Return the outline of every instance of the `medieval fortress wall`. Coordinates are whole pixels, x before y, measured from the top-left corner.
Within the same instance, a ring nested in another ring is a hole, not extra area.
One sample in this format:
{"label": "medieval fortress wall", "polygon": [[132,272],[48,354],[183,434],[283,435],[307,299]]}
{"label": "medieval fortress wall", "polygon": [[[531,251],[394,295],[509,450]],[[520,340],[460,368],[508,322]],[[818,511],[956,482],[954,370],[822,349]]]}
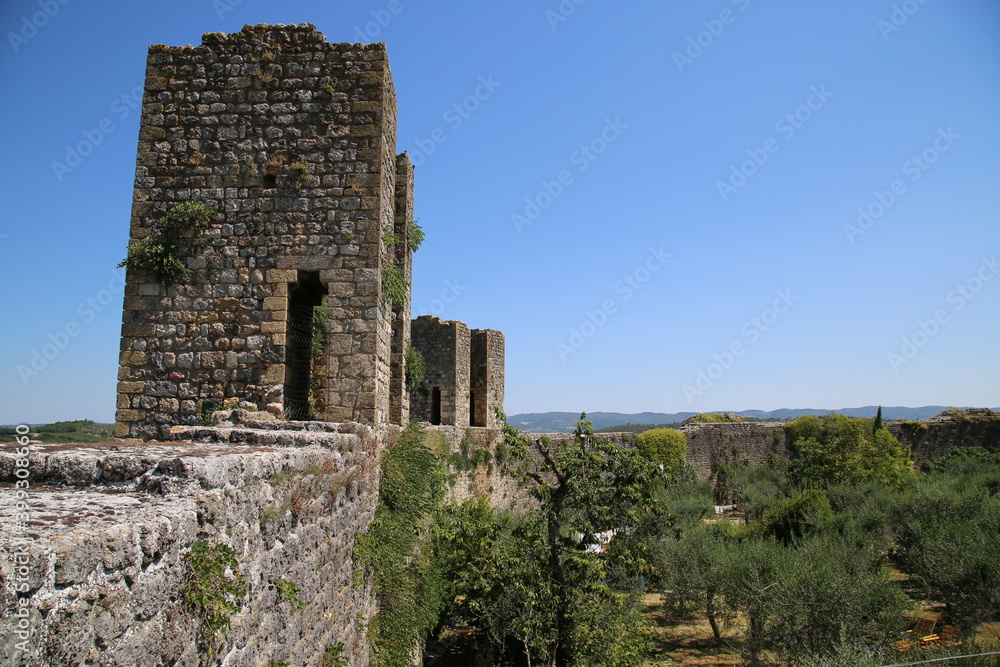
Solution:
{"label": "medieval fortress wall", "polygon": [[[436,424],[433,441],[443,456],[489,447],[497,435],[495,409],[504,407],[504,338],[498,330],[469,330],[464,323],[435,320],[418,340],[410,341],[414,170],[406,154],[396,154],[396,101],[385,44],[331,44],[311,25],[247,26],[237,34],[205,34],[200,46],[149,48],[129,244],[146,244],[155,259],[166,245],[183,270],[170,275],[129,252],[115,430],[123,445],[67,446],[23,445],[0,452],[0,483],[22,491],[2,494],[0,543],[0,632],[4,665],[100,664],[105,665],[322,664],[326,649],[340,646],[351,667],[368,665],[370,649],[366,628],[376,610],[370,578],[354,569],[355,538],[368,529],[377,506],[381,457],[412,417]],[[192,546],[201,542],[232,549],[247,590],[216,653],[205,652],[203,612],[185,600]],[[407,349],[412,345],[426,356],[428,373],[412,392],[407,389]],[[490,480],[466,470],[456,476],[453,498],[484,492]],[[206,223],[167,228],[165,220],[190,205],[212,211]],[[425,400],[421,413],[411,416],[410,398],[440,400]],[[447,332],[464,330],[462,346]],[[452,407],[442,420],[440,396]],[[514,491],[497,487],[498,500]]]}
{"label": "medieval fortress wall", "polygon": [[[357,575],[353,561],[355,538],[371,523],[377,503],[381,448],[399,435],[400,427],[329,424],[323,431],[258,430],[255,438],[234,437],[237,442],[149,444],[133,447],[45,445],[32,447],[25,466],[30,473],[26,499],[31,518],[19,529],[15,494],[0,493],[0,576],[3,613],[0,617],[0,664],[13,666],[88,665],[138,666],[223,664],[234,665],[320,665],[327,647],[341,644],[350,665],[367,666],[370,649],[364,623],[376,612],[370,581]],[[197,539],[232,548],[247,592],[213,658],[201,642],[204,626],[201,611],[186,602],[184,592],[192,574],[186,558]],[[0,483],[14,483],[19,466],[15,452],[0,452]]]}
{"label": "medieval fortress wall", "polygon": [[[377,506],[381,455],[411,418],[428,424],[428,444],[452,464],[451,500],[485,495],[498,507],[522,503],[524,493],[492,463],[504,398],[504,338],[501,332],[428,317],[410,319],[414,171],[406,154],[395,154],[396,102],[385,45],[331,44],[312,25],[248,26],[236,34],[207,34],[196,47],[152,46],[149,51],[131,223],[131,242],[156,241],[165,217],[181,202],[198,202],[218,212],[204,229],[181,230],[174,242],[187,273],[168,281],[155,270],[129,263],[125,296],[115,432],[119,445],[21,445],[0,451],[0,609],[0,665],[314,665],[339,644],[351,667],[368,666],[370,650],[366,627],[376,609],[370,581],[354,565],[355,539],[369,527]],[[192,545],[204,541],[232,549],[247,590],[215,655],[199,646],[203,613],[185,601]],[[788,453],[780,424],[704,424],[688,428],[688,459],[707,477],[718,460],[757,461]],[[967,425],[947,422],[889,427],[920,456],[941,456],[953,442],[1000,448],[997,421]],[[406,352],[411,345],[422,353],[427,370],[418,387],[407,392]]]}

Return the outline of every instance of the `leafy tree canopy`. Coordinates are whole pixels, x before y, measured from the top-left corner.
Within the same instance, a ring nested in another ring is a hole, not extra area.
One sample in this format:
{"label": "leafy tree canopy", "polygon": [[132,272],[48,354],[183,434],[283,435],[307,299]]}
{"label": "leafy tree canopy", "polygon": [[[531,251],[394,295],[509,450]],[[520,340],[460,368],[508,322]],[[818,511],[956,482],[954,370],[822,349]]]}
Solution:
{"label": "leafy tree canopy", "polygon": [[835,413],[820,418],[805,415],[785,427],[795,458],[792,468],[793,475],[802,486],[824,487],[834,483],[854,484],[874,481],[895,488],[901,488],[912,473],[912,463],[909,452],[885,428],[875,429],[873,420],[847,417]]}
{"label": "leafy tree canopy", "polygon": [[685,434],[675,429],[662,428],[649,430],[639,434],[635,440],[635,445],[638,451],[647,459],[654,463],[663,464],[665,468],[670,471],[679,470],[685,460],[687,442]]}

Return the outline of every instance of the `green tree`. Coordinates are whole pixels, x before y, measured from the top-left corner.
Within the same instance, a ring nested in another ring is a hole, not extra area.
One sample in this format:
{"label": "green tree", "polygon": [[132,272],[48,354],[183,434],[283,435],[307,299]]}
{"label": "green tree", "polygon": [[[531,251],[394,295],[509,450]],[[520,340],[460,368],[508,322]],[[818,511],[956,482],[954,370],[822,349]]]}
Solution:
{"label": "green tree", "polygon": [[717,646],[723,642],[722,626],[734,617],[734,613],[720,602],[720,583],[725,580],[730,558],[729,551],[735,548],[736,542],[726,531],[702,526],[660,540],[653,544],[650,560],[654,570],[653,585],[663,591],[668,591],[665,598],[678,614],[684,615],[690,608],[701,607],[712,629]]}
{"label": "green tree", "polygon": [[[525,612],[539,624],[536,645],[549,648],[550,653],[536,661],[556,667],[639,665],[646,651],[646,629],[638,608],[642,576],[649,571],[639,542],[622,540],[621,544],[602,547],[608,536],[633,534],[641,525],[656,524],[647,518],[663,510],[652,502],[652,488],[663,475],[632,447],[623,447],[594,436],[591,424],[583,413],[573,437],[564,440],[530,439],[506,424],[503,430],[507,445],[517,465],[508,468],[538,501],[538,510],[522,514],[523,521],[534,528],[522,533],[522,537],[535,536],[526,543],[511,536],[522,558],[529,558],[541,568],[531,579],[525,594]],[[497,570],[496,575],[509,583],[510,574]]]}
{"label": "green tree", "polygon": [[687,443],[685,434],[675,429],[662,428],[648,430],[636,436],[635,441],[635,447],[645,458],[655,463],[663,465],[667,471],[678,471],[685,461]]}
{"label": "green tree", "polygon": [[807,489],[791,497],[784,498],[764,511],[759,520],[754,526],[755,532],[768,537],[776,538],[786,545],[790,545],[808,534],[820,532],[832,522],[833,514],[826,492],[819,489]]}
{"label": "green tree", "polygon": [[874,429],[872,420],[852,418],[831,413],[821,419],[811,416],[801,417],[785,427],[794,455],[792,474],[801,485],[820,487],[837,483],[853,484],[874,481],[896,488],[902,488],[912,471],[912,462],[906,449],[885,429]]}
{"label": "green tree", "polygon": [[881,548],[866,541],[842,536],[831,530],[804,537],[795,549],[790,549],[790,556],[776,586],[777,603],[773,609],[773,641],[770,648],[783,657],[783,663],[799,662],[809,657],[834,654],[842,643],[887,647],[898,638],[905,622],[909,603],[885,567]]}
{"label": "green tree", "polygon": [[947,473],[933,474],[921,482],[904,511],[900,558],[901,567],[911,575],[911,580],[928,598],[945,601],[949,621],[965,634],[971,634],[978,624],[1000,619],[1000,570],[997,566],[997,556],[1000,552],[1000,501],[998,479],[987,472],[980,475],[967,473],[953,476]]}
{"label": "green tree", "polygon": [[478,630],[473,654],[476,665],[484,667],[519,663],[522,659],[530,664],[544,664],[551,661],[554,645],[551,629],[554,625],[556,592],[545,570],[545,524],[537,512],[517,513],[492,509],[485,499],[477,499],[449,507],[435,527],[435,547],[444,577],[454,588],[450,597],[454,601],[447,615],[450,625],[462,623]]}
{"label": "green tree", "polygon": [[740,647],[750,665],[761,664],[762,653],[771,652],[779,656],[779,664],[797,664],[809,658],[833,653],[845,642],[887,646],[896,638],[904,620],[907,601],[882,564],[882,554],[865,543],[847,540],[833,532],[809,536],[793,548],[771,538],[751,538],[724,544],[716,586],[725,601],[728,614],[738,614],[747,620]]}

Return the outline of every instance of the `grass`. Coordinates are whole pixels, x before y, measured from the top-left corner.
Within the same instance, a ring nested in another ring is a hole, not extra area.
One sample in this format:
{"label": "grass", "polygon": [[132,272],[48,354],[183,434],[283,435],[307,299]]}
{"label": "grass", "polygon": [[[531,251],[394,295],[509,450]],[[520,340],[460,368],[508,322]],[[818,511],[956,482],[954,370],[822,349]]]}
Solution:
{"label": "grass", "polygon": [[32,434],[31,438],[44,443],[56,443],[60,444],[65,443],[101,443],[112,442],[113,438],[80,432],[54,433],[45,432],[43,433]]}
{"label": "grass", "polygon": [[[49,424],[33,426],[27,435],[30,439],[49,444],[80,443],[105,443],[115,441],[112,436],[113,424],[96,423],[91,420],[75,420],[54,422]],[[0,432],[0,438],[17,435],[14,427],[1,427]]]}
{"label": "grass", "polygon": [[664,609],[662,597],[658,594],[647,594],[643,599],[643,610],[653,626],[653,638],[650,654],[642,667],[658,667],[662,665],[713,666],[738,665],[742,663],[740,657],[724,644],[721,648],[716,646],[711,628],[703,615],[692,614],[688,617],[678,620],[672,619]]}

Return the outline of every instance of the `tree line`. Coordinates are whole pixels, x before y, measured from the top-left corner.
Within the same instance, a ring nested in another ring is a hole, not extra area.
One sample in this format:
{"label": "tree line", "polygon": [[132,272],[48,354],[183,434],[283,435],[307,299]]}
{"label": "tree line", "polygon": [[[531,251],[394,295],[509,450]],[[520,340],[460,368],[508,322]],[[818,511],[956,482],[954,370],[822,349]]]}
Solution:
{"label": "tree line", "polygon": [[[459,625],[473,645],[469,665],[566,666],[639,666],[648,655],[651,632],[640,601],[648,591],[661,593],[671,615],[704,615],[717,641],[740,653],[748,664],[877,665],[899,662],[895,646],[913,617],[915,598],[942,602],[946,620],[965,641],[959,649],[975,653],[975,631],[982,623],[1000,619],[1000,455],[979,450],[958,450],[923,470],[914,471],[909,452],[875,420],[833,416],[800,418],[788,425],[793,458],[760,465],[717,465],[711,480],[700,480],[684,459],[684,435],[669,428],[640,433],[633,447],[603,441],[583,414],[572,437],[563,440],[533,439],[506,425],[496,458],[488,462],[496,473],[515,478],[532,501],[525,506],[498,510],[481,497],[458,505],[442,502],[449,474],[443,461],[428,454],[418,429],[409,429],[395,458],[390,449],[383,464],[383,497],[370,538],[359,549],[373,566],[381,616],[394,622],[372,625],[377,665],[410,665],[414,647]],[[714,515],[713,504],[742,503],[745,515],[736,521]],[[399,490],[412,487],[409,501]]]}

